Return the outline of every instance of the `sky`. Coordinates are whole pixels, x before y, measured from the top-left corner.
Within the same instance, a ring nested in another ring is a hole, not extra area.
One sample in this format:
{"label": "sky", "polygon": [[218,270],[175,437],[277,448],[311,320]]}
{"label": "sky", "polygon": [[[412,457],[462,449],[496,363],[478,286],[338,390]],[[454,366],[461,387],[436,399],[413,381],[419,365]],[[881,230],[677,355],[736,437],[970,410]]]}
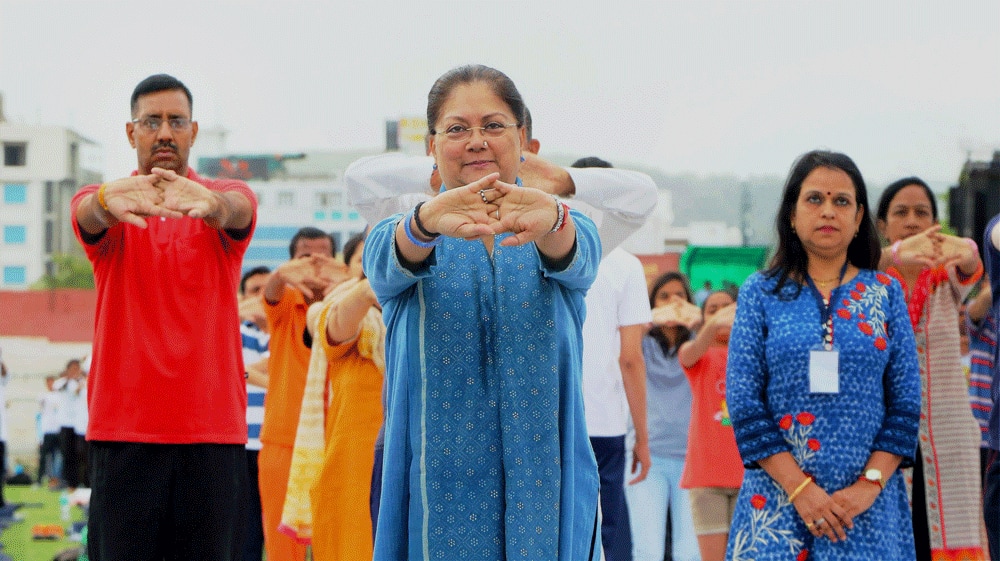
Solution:
{"label": "sky", "polygon": [[381,147],[386,119],[425,115],[427,91],[438,76],[457,65],[480,62],[504,71],[518,86],[533,115],[543,154],[599,155],[621,167],[644,166],[675,173],[784,176],[797,155],[817,147],[841,151],[855,159],[870,185],[883,185],[904,175],[918,175],[938,186],[954,184],[965,158],[986,159],[1000,146],[1000,4],[994,0],[945,2],[853,2],[716,1],[688,2],[439,1],[357,2],[280,0],[139,2],[79,0],[58,2],[0,0],[0,88],[8,121],[67,126],[102,145],[105,178],[122,177],[135,167],[135,156],[124,136],[129,96],[136,83],[150,74],[166,72],[184,81],[194,93],[194,116],[202,128],[226,127],[230,152],[277,153]]}

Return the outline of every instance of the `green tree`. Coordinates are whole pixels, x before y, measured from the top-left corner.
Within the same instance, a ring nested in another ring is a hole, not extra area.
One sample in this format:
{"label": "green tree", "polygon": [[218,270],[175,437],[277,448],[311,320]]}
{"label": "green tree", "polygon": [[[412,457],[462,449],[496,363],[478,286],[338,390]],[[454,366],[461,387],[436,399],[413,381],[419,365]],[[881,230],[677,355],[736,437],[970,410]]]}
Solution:
{"label": "green tree", "polygon": [[33,289],[76,288],[94,288],[95,284],[91,263],[82,255],[61,253],[52,255],[52,259],[54,274],[44,276],[30,286]]}

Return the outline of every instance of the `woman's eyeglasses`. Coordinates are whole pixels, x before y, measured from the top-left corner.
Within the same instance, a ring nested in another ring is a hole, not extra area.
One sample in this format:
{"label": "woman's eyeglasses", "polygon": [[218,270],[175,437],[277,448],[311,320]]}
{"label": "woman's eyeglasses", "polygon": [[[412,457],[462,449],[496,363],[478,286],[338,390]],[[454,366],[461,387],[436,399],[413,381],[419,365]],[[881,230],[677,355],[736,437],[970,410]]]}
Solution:
{"label": "woman's eyeglasses", "polygon": [[503,135],[508,128],[518,127],[518,123],[505,124],[497,122],[491,122],[481,127],[469,127],[456,124],[450,126],[443,131],[435,132],[436,135],[445,135],[449,141],[463,141],[471,138],[473,130],[480,130],[484,137],[498,137]]}

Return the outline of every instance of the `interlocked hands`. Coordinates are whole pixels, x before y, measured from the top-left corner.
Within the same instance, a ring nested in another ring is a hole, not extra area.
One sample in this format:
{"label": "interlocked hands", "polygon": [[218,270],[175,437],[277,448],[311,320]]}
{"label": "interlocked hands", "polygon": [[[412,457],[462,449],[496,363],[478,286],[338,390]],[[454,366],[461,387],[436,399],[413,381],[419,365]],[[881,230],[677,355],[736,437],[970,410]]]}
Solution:
{"label": "interlocked hands", "polygon": [[179,218],[185,215],[194,218],[206,218],[216,214],[221,203],[218,194],[197,183],[170,170],[154,167],[149,175],[138,175],[120,179],[106,184],[104,188],[103,198],[108,211],[116,220],[143,228],[147,226],[145,218],[152,217]]}
{"label": "interlocked hands", "polygon": [[[979,256],[967,239],[949,235],[940,232],[941,224],[936,224],[928,229],[900,241],[892,256],[893,264],[900,266],[918,266],[926,268],[959,266],[966,270],[973,268],[978,264]],[[893,252],[892,246],[887,250]]]}
{"label": "interlocked hands", "polygon": [[675,295],[665,305],[657,307],[652,310],[652,323],[657,326],[678,327],[684,327],[688,329],[693,329],[698,326],[702,319],[701,310],[695,305],[689,302],[683,298]]}
{"label": "interlocked hands", "polygon": [[286,284],[300,291],[307,300],[312,301],[320,298],[341,283],[349,278],[349,272],[347,266],[330,256],[315,254],[301,257],[285,262],[275,270],[275,275]]}
{"label": "interlocked hands", "polygon": [[423,225],[428,231],[451,237],[458,237],[470,240],[483,236],[507,233],[514,234],[501,241],[502,246],[522,245],[537,240],[550,232],[557,221],[559,212],[557,204],[552,196],[538,189],[521,187],[500,181],[498,173],[494,173],[463,187],[448,190],[435,196],[421,207],[420,216]]}

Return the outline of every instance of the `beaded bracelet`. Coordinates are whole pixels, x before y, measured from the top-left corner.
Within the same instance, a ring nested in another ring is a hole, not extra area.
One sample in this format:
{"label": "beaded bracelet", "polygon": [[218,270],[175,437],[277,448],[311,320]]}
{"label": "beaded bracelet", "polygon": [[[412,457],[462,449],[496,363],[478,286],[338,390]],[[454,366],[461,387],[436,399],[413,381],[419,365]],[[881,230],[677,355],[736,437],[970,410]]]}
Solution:
{"label": "beaded bracelet", "polygon": [[443,241],[443,237],[439,235],[429,242],[425,242],[420,240],[415,237],[411,229],[410,222],[414,215],[414,211],[412,211],[404,216],[404,231],[409,241],[418,247],[427,249],[435,247]]}
{"label": "beaded bracelet", "polygon": [[110,212],[109,208],[106,202],[105,197],[107,183],[102,183],[99,188],[97,192],[97,199],[99,204],[104,211]]}

